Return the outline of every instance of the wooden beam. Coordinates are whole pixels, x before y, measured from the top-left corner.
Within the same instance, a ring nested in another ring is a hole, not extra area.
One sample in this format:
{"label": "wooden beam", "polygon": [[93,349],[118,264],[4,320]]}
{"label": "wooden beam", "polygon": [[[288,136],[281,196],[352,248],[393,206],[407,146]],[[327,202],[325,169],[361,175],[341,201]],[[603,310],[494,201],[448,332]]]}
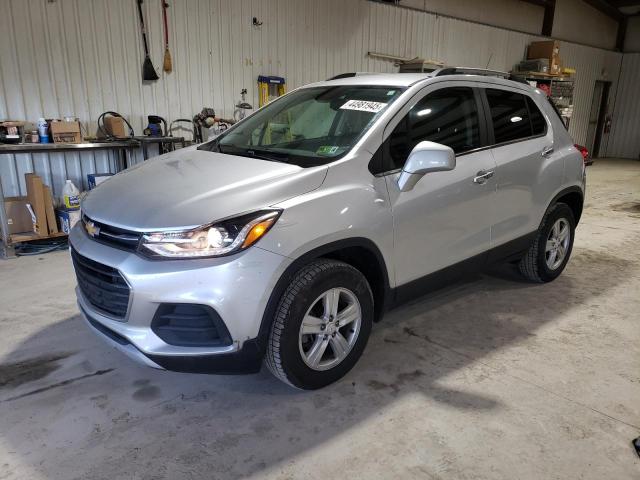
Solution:
{"label": "wooden beam", "polygon": [[607,2],[617,8],[635,6],[640,6],[640,1],[638,0],[607,0]]}
{"label": "wooden beam", "polygon": [[532,4],[537,6],[544,7],[546,6],[548,0],[521,0],[521,1]]}
{"label": "wooden beam", "polygon": [[553,24],[554,17],[555,11],[556,0],[520,0],[543,8],[544,10],[543,22],[541,28],[541,35],[546,36],[552,36]]}
{"label": "wooden beam", "polygon": [[615,49],[621,52],[624,52],[624,47],[628,22],[628,17],[624,17],[620,20],[619,20],[616,40],[616,44]]}
{"label": "wooden beam", "polygon": [[545,3],[543,21],[542,25],[541,34],[548,37],[552,36],[555,11],[556,0],[550,0]]}
{"label": "wooden beam", "polygon": [[618,21],[620,21],[624,16],[617,8],[607,1],[603,0],[582,0],[586,3],[599,11],[604,14]]}

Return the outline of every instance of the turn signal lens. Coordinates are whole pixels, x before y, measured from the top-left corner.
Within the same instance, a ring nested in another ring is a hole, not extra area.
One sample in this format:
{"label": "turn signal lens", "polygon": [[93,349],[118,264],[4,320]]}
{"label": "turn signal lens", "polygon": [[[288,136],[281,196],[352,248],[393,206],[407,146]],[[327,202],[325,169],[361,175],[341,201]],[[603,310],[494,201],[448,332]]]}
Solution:
{"label": "turn signal lens", "polygon": [[260,239],[269,229],[275,222],[276,218],[270,218],[257,224],[251,228],[246,237],[242,245],[242,248],[247,248],[252,245]]}

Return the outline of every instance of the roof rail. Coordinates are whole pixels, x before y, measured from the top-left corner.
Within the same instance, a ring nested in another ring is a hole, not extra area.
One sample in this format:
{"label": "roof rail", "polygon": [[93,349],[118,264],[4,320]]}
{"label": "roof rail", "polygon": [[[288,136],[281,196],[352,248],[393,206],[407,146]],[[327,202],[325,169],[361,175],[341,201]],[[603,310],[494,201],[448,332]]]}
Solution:
{"label": "roof rail", "polygon": [[372,72],[345,72],[347,73],[342,73],[329,78],[325,81],[335,80],[337,79],[348,78],[365,75],[370,75],[374,73]]}
{"label": "roof rail", "polygon": [[475,75],[497,77],[527,84],[526,80],[521,77],[515,76],[508,72],[493,70],[462,67],[444,67],[433,72],[433,77],[449,75]]}
{"label": "roof rail", "polygon": [[475,68],[461,67],[444,67],[433,72],[433,76],[439,76],[461,74],[467,74],[489,76],[497,76],[505,78],[509,77],[511,75],[507,72],[492,70]]}

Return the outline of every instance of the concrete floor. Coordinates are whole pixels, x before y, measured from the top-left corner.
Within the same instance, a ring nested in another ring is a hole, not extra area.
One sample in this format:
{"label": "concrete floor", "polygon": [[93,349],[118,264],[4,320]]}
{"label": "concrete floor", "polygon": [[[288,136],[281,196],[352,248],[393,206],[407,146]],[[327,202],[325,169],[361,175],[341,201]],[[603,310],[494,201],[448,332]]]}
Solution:
{"label": "concrete floor", "polygon": [[629,443],[640,431],[640,162],[601,160],[589,169],[588,201],[568,268],[558,280],[546,285],[525,284],[508,267],[467,280],[388,314],[375,328],[363,359],[343,381],[317,393],[294,391],[264,372],[250,376],[222,377],[167,373],[138,366],[100,342],[80,321],[73,296],[74,279],[66,252],[0,262],[0,479],[19,479],[284,478],[324,479],[329,478],[575,479],[640,479],[640,460]]}

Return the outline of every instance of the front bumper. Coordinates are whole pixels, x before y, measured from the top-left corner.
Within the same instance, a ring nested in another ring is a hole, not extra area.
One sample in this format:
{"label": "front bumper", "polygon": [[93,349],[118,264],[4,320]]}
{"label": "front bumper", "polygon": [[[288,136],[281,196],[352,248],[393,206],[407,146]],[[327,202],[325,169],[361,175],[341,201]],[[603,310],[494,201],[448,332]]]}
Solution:
{"label": "front bumper", "polygon": [[85,311],[79,301],[80,310],[89,327],[106,342],[137,363],[157,369],[189,373],[224,374],[246,374],[259,372],[262,363],[263,351],[256,339],[246,340],[240,349],[229,353],[222,353],[206,355],[154,355],[145,353],[140,350],[125,337],[118,334],[93,318],[91,314]]}
{"label": "front bumper", "polygon": [[[257,339],[264,310],[270,294],[279,278],[290,262],[289,258],[254,247],[235,255],[216,259],[186,260],[149,260],[130,252],[103,245],[90,238],[79,223],[70,234],[70,244],[80,255],[118,270],[130,287],[129,304],[125,318],[115,318],[93,307],[77,287],[76,291],[80,310],[92,329],[113,346],[138,362],[151,367],[187,372],[210,373],[236,373],[259,370],[263,352],[258,344]],[[151,328],[151,322],[159,306],[166,304],[184,303],[208,305],[218,313],[227,327],[232,340],[230,346],[198,347],[170,345],[157,336]]]}

